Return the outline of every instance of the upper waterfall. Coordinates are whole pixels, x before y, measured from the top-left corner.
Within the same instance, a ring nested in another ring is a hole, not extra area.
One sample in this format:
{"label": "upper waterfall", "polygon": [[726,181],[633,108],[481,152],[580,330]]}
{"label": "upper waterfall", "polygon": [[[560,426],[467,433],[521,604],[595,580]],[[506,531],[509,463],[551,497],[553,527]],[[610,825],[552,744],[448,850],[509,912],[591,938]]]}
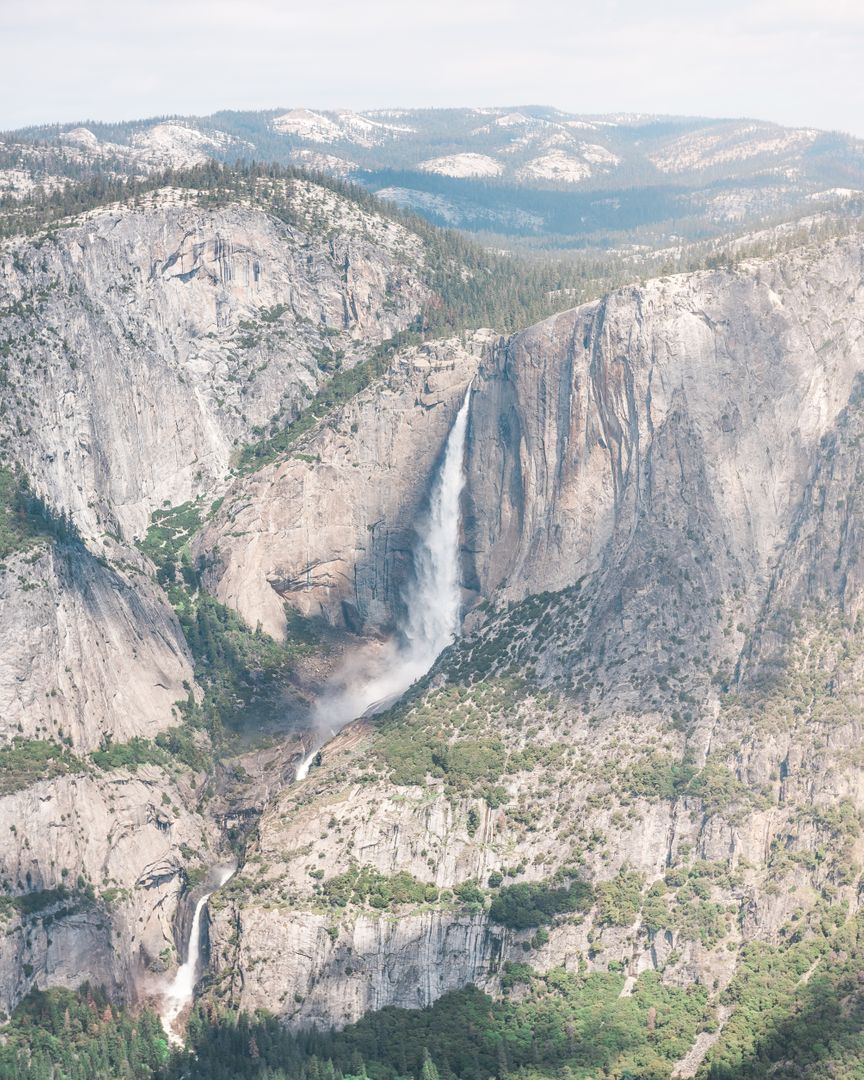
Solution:
{"label": "upper waterfall", "polygon": [[464,453],[471,394],[470,386],[448,437],[443,461],[432,492],[425,527],[414,553],[414,579],[406,597],[407,620],[402,632],[404,640],[403,657],[406,667],[415,672],[412,681],[427,671],[440,653],[458,633],[460,625],[461,593],[459,545],[460,521],[460,501],[465,482]]}
{"label": "upper waterfall", "polygon": [[[443,456],[430,493],[429,506],[418,527],[418,540],[413,553],[414,573],[404,595],[405,616],[396,636],[374,655],[367,652],[349,659],[316,703],[314,718],[316,731],[325,738],[335,733],[348,722],[371,711],[377,711],[400,697],[409,686],[428,671],[440,653],[459,634],[461,607],[460,541],[460,502],[466,479],[464,461],[471,395],[469,387],[448,435]],[[311,758],[306,758],[298,771],[297,778],[305,776]]]}

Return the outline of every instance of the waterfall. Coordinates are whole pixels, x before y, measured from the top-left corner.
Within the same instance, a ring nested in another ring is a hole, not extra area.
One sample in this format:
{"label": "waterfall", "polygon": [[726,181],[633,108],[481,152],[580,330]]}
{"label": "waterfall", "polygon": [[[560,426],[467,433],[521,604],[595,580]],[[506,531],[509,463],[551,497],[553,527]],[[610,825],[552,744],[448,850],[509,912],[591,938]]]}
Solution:
{"label": "waterfall", "polygon": [[186,960],[178,969],[172,982],[164,993],[161,1020],[171,1045],[183,1046],[183,1040],[175,1025],[188,1006],[192,1003],[194,990],[199,974],[200,947],[201,941],[201,920],[204,909],[211,895],[235,873],[236,866],[230,866],[220,870],[217,880],[210,891],[201,896],[196,905],[190,931]]}
{"label": "waterfall", "polygon": [[317,748],[311,751],[300,763],[297,768],[295,774],[295,782],[303,780],[307,775],[312,763],[319,752]]}
{"label": "waterfall", "polygon": [[[460,528],[460,502],[466,479],[464,461],[471,392],[469,387],[447,438],[443,457],[431,490],[429,508],[420,525],[414,553],[414,575],[404,595],[405,617],[395,638],[373,653],[367,649],[359,655],[348,659],[316,703],[313,720],[317,735],[316,747],[355,718],[382,710],[400,697],[409,686],[428,671],[440,653],[459,634],[461,605],[459,540]],[[296,779],[304,778],[315,755],[313,751],[298,767]]]}
{"label": "waterfall", "polygon": [[403,631],[406,646],[402,651],[407,673],[412,672],[411,682],[427,672],[441,651],[457,636],[460,626],[460,564],[459,555],[460,501],[465,482],[464,453],[470,398],[469,388],[447,440],[443,462],[432,492],[424,535],[414,554],[415,577],[406,597],[407,621]]}

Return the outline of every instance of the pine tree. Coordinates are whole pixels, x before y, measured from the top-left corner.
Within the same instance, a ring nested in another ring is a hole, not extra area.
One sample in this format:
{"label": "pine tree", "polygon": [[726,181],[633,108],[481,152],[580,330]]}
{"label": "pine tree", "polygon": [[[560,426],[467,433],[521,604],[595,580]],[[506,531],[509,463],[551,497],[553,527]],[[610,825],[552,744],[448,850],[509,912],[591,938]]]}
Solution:
{"label": "pine tree", "polygon": [[440,1080],[439,1072],[426,1048],[424,1048],[423,1055],[424,1053],[421,1075],[421,1080]]}

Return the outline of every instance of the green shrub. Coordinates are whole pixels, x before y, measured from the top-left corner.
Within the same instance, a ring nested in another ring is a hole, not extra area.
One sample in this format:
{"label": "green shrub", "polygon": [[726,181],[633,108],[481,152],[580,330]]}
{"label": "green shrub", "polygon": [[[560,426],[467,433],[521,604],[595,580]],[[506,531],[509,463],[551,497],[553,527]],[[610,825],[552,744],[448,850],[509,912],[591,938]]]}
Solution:
{"label": "green shrub", "polygon": [[97,767],[106,771],[121,768],[136,769],[139,765],[146,764],[164,765],[167,760],[166,752],[149,740],[137,736],[125,743],[110,744],[103,749],[94,752],[90,755],[93,762]]}
{"label": "green shrub", "polygon": [[24,551],[47,539],[81,542],[78,533],[71,521],[65,514],[59,514],[50,509],[31,489],[23,472],[0,465],[0,562],[18,551]]}
{"label": "green shrub", "polygon": [[157,748],[170,757],[186,765],[196,771],[203,771],[208,768],[210,761],[208,754],[200,748],[196,740],[195,729],[185,724],[167,729],[157,734],[155,740]]}
{"label": "green shrub", "polygon": [[641,875],[635,872],[622,870],[614,879],[598,884],[596,889],[599,919],[600,924],[606,926],[627,926],[634,922],[639,914],[641,906],[643,879]]}
{"label": "green shrub", "polygon": [[455,890],[456,897],[462,902],[471,905],[482,905],[486,896],[475,882],[470,881],[461,884]]}
{"label": "green shrub", "polygon": [[520,883],[503,887],[494,898],[489,910],[489,917],[492,922],[518,930],[540,927],[551,922],[555,916],[562,913],[588,910],[593,902],[593,891],[589,883],[574,879],[568,886],[558,886],[548,883]]}

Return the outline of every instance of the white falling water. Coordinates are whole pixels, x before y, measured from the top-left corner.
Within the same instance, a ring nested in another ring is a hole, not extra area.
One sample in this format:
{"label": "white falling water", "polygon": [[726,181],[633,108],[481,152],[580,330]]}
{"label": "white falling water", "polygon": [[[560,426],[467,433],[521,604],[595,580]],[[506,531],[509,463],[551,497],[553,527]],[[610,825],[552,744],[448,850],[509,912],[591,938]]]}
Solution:
{"label": "white falling water", "polygon": [[179,967],[172,982],[164,994],[161,1020],[171,1045],[183,1046],[182,1036],[175,1026],[187,1007],[192,1003],[194,991],[199,972],[201,928],[202,913],[211,895],[229,879],[235,871],[236,867],[230,866],[221,870],[213,887],[199,899],[196,905],[191,927],[186,961]]}
{"label": "white falling water", "polygon": [[318,753],[317,747],[305,757],[298,766],[295,773],[295,782],[301,781],[306,777],[313,762]]}
{"label": "white falling water", "polygon": [[470,400],[469,388],[447,440],[444,459],[431,496],[430,508],[422,541],[415,551],[415,578],[406,600],[408,619],[403,631],[406,646],[401,652],[410,683],[428,671],[441,651],[459,634],[461,601],[459,546],[460,518],[460,501],[465,482],[464,451]]}
{"label": "white falling water", "polygon": [[[428,671],[440,653],[459,634],[461,601],[459,548],[460,502],[465,482],[464,456],[470,401],[470,387],[448,436],[443,459],[431,493],[429,509],[418,532],[418,543],[414,553],[414,576],[405,596],[406,619],[396,639],[379,646],[374,646],[349,659],[316,703],[314,719],[319,743],[337,732],[352,719],[380,710],[398,699],[409,686]],[[314,751],[298,767],[296,779],[304,778],[315,755]]]}

